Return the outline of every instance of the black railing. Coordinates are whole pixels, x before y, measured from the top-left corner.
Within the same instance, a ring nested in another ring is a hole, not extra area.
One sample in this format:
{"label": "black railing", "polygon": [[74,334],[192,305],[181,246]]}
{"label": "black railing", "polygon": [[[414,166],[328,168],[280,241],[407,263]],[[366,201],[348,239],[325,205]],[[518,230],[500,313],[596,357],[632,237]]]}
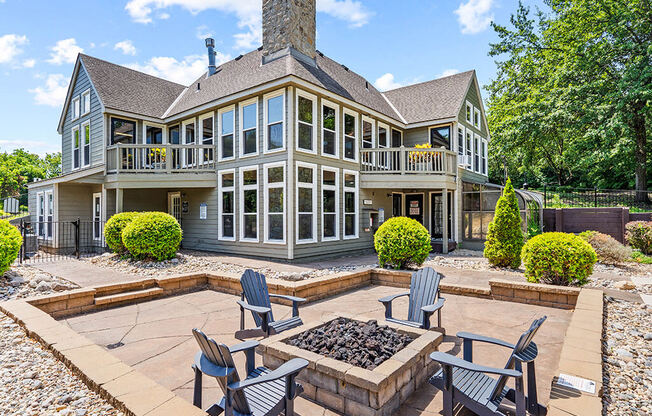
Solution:
{"label": "black railing", "polygon": [[551,208],[597,207],[625,207],[635,210],[642,210],[647,211],[652,210],[652,191],[622,190],[559,187],[551,186],[545,186],[542,191],[544,198],[544,208]]}
{"label": "black railing", "polygon": [[48,261],[54,261],[67,258],[80,258],[84,256],[96,255],[108,251],[104,237],[104,222],[98,221],[82,221],[78,219],[74,221],[52,221],[34,222],[23,220],[17,225],[23,237],[23,243],[19,257],[19,263],[30,263]]}

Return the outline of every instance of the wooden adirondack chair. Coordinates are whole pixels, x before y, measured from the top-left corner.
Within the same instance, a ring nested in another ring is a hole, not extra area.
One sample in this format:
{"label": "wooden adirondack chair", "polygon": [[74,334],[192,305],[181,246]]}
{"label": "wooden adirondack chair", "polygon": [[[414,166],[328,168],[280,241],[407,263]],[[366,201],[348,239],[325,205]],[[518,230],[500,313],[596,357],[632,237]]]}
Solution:
{"label": "wooden adirondack chair", "polygon": [[[443,392],[443,416],[452,416],[455,404],[459,403],[479,415],[507,415],[500,408],[501,403],[505,398],[516,404],[516,416],[526,416],[526,410],[532,414],[541,416],[547,413],[546,407],[537,403],[536,384],[536,377],[534,369],[534,360],[538,354],[537,345],[531,341],[541,325],[546,320],[545,316],[534,321],[528,330],[523,333],[515,345],[498,339],[464,332],[456,334],[463,339],[463,359],[443,352],[435,352],[430,355],[431,359],[440,363],[443,367],[428,381]],[[489,343],[512,349],[512,352],[504,369],[478,365],[472,362],[472,345],[473,341]],[[525,396],[524,389],[522,363],[528,363],[528,396]],[[515,378],[515,390],[506,386],[509,377]],[[486,374],[494,374],[500,376],[496,379]]]}
{"label": "wooden adirondack chair", "polygon": [[[410,290],[406,292],[381,298],[379,300],[385,307],[385,319],[388,321],[419,328],[430,329],[430,318],[433,313],[437,311],[438,317],[438,327],[441,328],[441,308],[443,307],[445,299],[440,296],[440,291],[439,286],[441,275],[431,268],[427,267],[413,273],[411,277]],[[406,321],[392,317],[392,300],[402,296],[409,296],[409,300],[408,317]]]}
{"label": "wooden adirondack chair", "polygon": [[[308,361],[300,358],[295,358],[280,366],[275,370],[271,371],[264,367],[255,367],[255,348],[259,345],[259,341],[247,341],[231,347],[216,342],[197,329],[193,329],[193,334],[201,349],[195,356],[193,367],[195,374],[193,404],[201,409],[202,403],[202,375],[205,374],[216,378],[224,394],[222,398],[206,410],[209,415],[216,416],[224,412],[226,416],[257,416],[270,415],[277,416],[282,412],[287,416],[292,416],[294,412],[294,399],[303,392],[303,387],[294,381],[299,372],[308,366]],[[238,352],[245,352],[247,376],[245,380],[240,380],[232,355]]]}
{"label": "wooden adirondack chair", "polygon": [[[303,323],[299,315],[298,305],[307,299],[292,296],[272,294],[269,293],[265,277],[263,274],[247,269],[241,278],[242,293],[241,300],[236,301],[240,306],[241,315],[240,324],[240,331],[237,331],[235,336],[239,339],[263,336],[267,337],[298,326]],[[275,321],[273,316],[270,299],[272,297],[284,299],[291,301],[293,306],[292,317],[284,320]],[[245,330],[245,309],[251,312],[257,328]]]}

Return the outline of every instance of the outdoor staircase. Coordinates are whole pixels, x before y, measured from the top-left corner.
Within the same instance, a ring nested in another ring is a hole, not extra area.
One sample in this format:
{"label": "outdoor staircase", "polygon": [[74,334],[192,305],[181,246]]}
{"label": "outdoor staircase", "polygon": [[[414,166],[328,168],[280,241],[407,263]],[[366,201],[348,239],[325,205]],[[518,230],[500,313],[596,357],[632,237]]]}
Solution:
{"label": "outdoor staircase", "polygon": [[111,306],[127,302],[141,301],[151,299],[159,296],[163,294],[164,290],[156,285],[155,279],[145,279],[136,281],[120,283],[95,288],[96,290],[94,303],[98,306]]}

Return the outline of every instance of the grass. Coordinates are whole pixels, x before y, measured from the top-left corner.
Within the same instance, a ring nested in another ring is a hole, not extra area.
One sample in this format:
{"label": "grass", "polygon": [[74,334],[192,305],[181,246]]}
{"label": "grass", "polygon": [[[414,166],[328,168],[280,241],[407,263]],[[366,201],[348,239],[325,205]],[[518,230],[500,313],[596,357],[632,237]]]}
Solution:
{"label": "grass", "polygon": [[632,256],[631,257],[632,261],[642,264],[652,264],[652,257],[644,254],[637,250],[636,250],[632,252]]}

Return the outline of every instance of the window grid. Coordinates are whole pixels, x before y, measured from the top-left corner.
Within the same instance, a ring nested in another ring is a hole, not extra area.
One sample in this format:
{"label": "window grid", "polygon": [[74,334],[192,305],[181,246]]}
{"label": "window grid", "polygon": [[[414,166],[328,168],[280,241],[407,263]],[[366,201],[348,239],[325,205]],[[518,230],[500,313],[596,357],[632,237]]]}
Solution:
{"label": "window grid", "polygon": [[[240,168],[239,177],[240,175],[240,241],[247,242],[259,242],[258,223],[259,225],[258,216],[258,166]],[[245,198],[253,199],[253,203],[248,204]],[[251,227],[248,230],[247,226]]]}
{"label": "window grid", "polygon": [[[265,207],[264,217],[265,243],[285,244],[286,240],[285,236],[286,232],[286,167],[285,162],[280,162],[262,165],[264,169]],[[280,235],[274,233],[279,224],[280,219]],[[272,206],[276,198],[279,206]],[[278,176],[280,171],[281,176],[280,181]],[[272,193],[276,194],[273,199]]]}
{"label": "window grid", "polygon": [[[321,188],[322,200],[322,241],[330,241],[339,240],[339,230],[340,226],[339,217],[339,170],[322,166],[321,176],[322,178]],[[333,224],[331,233],[326,228],[328,224]],[[333,182],[329,181],[329,174],[332,174]]]}
{"label": "window grid", "polygon": [[[308,163],[296,162],[296,208],[297,212],[296,221],[296,242],[299,244],[317,242],[316,230],[317,185],[316,180],[317,165]],[[301,232],[309,232],[309,234],[304,234]],[[308,220],[308,225],[304,222]]]}
{"label": "window grid", "polygon": [[[344,239],[351,239],[358,238],[359,234],[359,199],[358,201],[359,186],[358,173],[354,171],[344,170],[343,175],[344,203],[343,209],[344,211]],[[350,182],[354,182],[352,187]]]}
{"label": "window grid", "polygon": [[226,241],[235,241],[235,170],[231,169],[218,172],[218,239]]}

